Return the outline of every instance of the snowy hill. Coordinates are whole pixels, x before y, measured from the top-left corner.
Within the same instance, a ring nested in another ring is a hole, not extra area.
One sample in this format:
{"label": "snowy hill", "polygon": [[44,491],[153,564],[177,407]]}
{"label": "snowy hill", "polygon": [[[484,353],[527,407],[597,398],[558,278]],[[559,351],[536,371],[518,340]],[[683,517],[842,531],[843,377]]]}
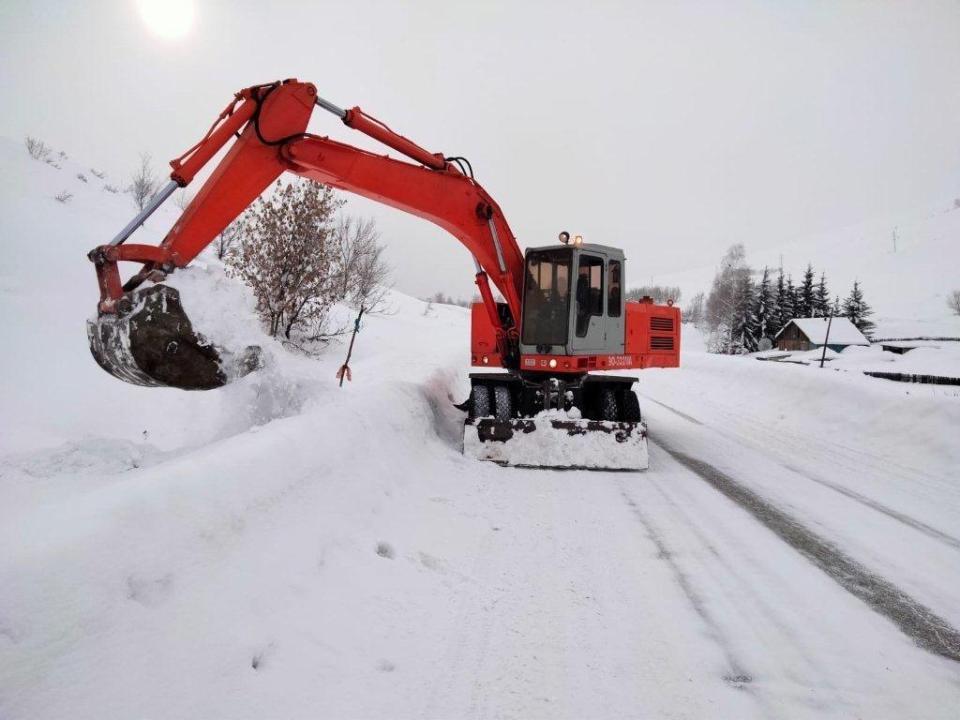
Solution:
{"label": "snowy hill", "polygon": [[[0,140],[0,212],[6,260],[0,270],[0,305],[5,333],[0,372],[0,718],[605,717],[951,718],[960,702],[960,537],[960,491],[958,487],[960,404],[956,389],[886,383],[856,374],[707,355],[688,337],[681,370],[644,371],[639,391],[651,435],[651,469],[643,474],[527,471],[476,462],[460,454],[461,413],[452,406],[467,395],[468,311],[392,294],[390,314],[366,319],[354,352],[353,383],[339,389],[333,377],[345,347],[308,360],[269,343],[253,319],[249,294],[208,258],[174,277],[198,326],[220,340],[265,345],[269,367],[215,392],[195,393],[127,386],[104,373],[90,358],[84,326],[97,301],[95,275],[84,253],[113,235],[134,213],[130,198],[110,193],[69,159],[60,170],[30,159],[20,143]],[[145,242],[157,242],[177,211],[170,206],[142,231]],[[74,194],[66,205],[53,198],[64,189]]]}
{"label": "snowy hill", "polygon": [[[960,337],[960,316],[952,315],[945,304],[948,293],[960,288],[960,208],[952,202],[908,217],[863,224],[795,241],[772,249],[754,250],[747,246],[747,262],[755,269],[783,267],[798,283],[809,261],[816,272],[825,271],[831,293],[846,298],[855,279],[861,283],[867,301],[876,311],[876,337],[916,337],[921,336]],[[708,293],[720,259],[719,255],[700,267],[653,276],[651,283],[680,287],[684,303],[698,292]],[[896,249],[894,253],[894,232],[896,236]]]}

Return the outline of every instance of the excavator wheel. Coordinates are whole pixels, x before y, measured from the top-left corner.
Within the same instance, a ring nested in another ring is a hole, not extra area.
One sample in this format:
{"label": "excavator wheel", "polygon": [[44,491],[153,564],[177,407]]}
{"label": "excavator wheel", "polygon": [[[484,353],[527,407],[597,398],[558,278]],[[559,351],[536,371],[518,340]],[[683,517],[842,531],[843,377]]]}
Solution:
{"label": "excavator wheel", "polygon": [[159,387],[172,387],[187,390],[205,390],[221,387],[229,381],[261,367],[259,348],[251,346],[238,357],[215,346],[194,331],[181,303],[179,291],[161,283],[122,299],[118,304],[118,314],[101,314],[97,319],[88,321],[88,336],[91,352],[98,364],[110,374],[131,384]]}
{"label": "excavator wheel", "polygon": [[608,421],[616,421],[619,419],[618,414],[618,407],[616,394],[612,388],[606,388],[601,391],[599,399],[599,420]]}
{"label": "excavator wheel", "polygon": [[496,385],[494,388],[494,414],[497,422],[508,422],[513,415],[512,400],[509,387],[505,385]]}
{"label": "excavator wheel", "polygon": [[491,404],[489,388],[485,385],[476,385],[472,388],[471,395],[471,417],[477,418],[480,417],[486,417],[492,415],[491,408]]}
{"label": "excavator wheel", "polygon": [[624,391],[621,410],[621,418],[624,422],[635,423],[641,422],[642,418],[638,399],[635,391],[629,389]]}

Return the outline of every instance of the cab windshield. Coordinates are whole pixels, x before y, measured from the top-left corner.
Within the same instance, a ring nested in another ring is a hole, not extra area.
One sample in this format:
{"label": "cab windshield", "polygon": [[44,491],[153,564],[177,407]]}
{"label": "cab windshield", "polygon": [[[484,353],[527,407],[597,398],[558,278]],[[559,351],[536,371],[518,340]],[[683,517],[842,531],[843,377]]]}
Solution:
{"label": "cab windshield", "polygon": [[571,251],[564,249],[530,252],[526,258],[522,343],[528,345],[562,345],[567,343],[569,315]]}

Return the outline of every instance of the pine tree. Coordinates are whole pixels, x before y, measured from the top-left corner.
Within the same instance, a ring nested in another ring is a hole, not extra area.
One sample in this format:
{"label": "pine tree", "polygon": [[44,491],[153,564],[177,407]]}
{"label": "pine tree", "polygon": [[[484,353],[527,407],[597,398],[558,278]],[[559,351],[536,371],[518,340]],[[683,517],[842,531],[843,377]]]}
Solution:
{"label": "pine tree", "polygon": [[784,328],[789,321],[797,317],[796,309],[797,305],[797,293],[792,281],[792,276],[788,276],[783,300],[781,303],[781,323]]}
{"label": "pine tree", "polygon": [[830,300],[825,277],[825,272],[822,272],[818,283],[815,288],[814,295],[813,317],[825,317],[829,314],[830,306]]}
{"label": "pine tree", "polygon": [[786,287],[785,277],[781,266],[779,270],[775,289],[773,313],[769,330],[771,338],[775,337],[789,320],[790,318],[785,317]]}
{"label": "pine tree", "polygon": [[756,300],[756,289],[748,273],[740,277],[736,288],[733,320],[731,328],[731,353],[745,353],[756,352],[758,345],[758,320],[755,314]]}
{"label": "pine tree", "polygon": [[758,342],[766,337],[773,338],[779,329],[777,325],[778,321],[777,314],[775,288],[771,285],[769,269],[765,266],[760,283],[756,288],[754,309],[753,313],[757,320],[757,330],[756,337]]}
{"label": "pine tree", "polygon": [[814,274],[811,263],[808,266],[804,273],[803,280],[799,290],[799,306],[795,309],[797,317],[804,318],[813,317],[815,304]]}
{"label": "pine tree", "polygon": [[860,290],[858,282],[855,281],[853,287],[849,296],[844,300],[842,308],[843,315],[847,318],[869,339],[875,324],[867,318],[873,314],[871,307],[864,301],[862,291]]}

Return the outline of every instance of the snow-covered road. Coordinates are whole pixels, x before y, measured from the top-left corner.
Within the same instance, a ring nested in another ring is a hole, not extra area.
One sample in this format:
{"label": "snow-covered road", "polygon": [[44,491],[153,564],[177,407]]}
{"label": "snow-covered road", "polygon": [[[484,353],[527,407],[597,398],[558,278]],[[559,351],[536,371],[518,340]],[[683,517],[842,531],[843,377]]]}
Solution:
{"label": "snow-covered road", "polygon": [[[4,717],[715,717],[951,717],[960,703],[960,665],[921,648],[899,628],[670,453],[694,452],[763,492],[787,512],[955,622],[957,546],[933,534],[816,482],[790,493],[800,481],[788,474],[762,484],[783,448],[759,450],[728,428],[719,436],[692,415],[645,402],[652,431],[651,470],[643,474],[526,471],[473,462],[458,453],[459,414],[448,402],[460,384],[453,372],[435,370],[416,383],[379,383],[359,394],[320,392],[324,404],[207,446],[116,475],[73,473],[72,481],[97,485],[63,503],[48,495],[7,523],[2,544],[15,550],[0,566],[3,584],[0,650],[0,714]],[[820,468],[835,461],[831,445],[824,456],[804,446],[805,467]],[[383,402],[409,409],[404,417],[376,415]],[[651,395],[670,382],[655,375],[643,387]],[[851,480],[847,471],[828,476],[839,488]],[[938,562],[947,575],[932,576]]]}

